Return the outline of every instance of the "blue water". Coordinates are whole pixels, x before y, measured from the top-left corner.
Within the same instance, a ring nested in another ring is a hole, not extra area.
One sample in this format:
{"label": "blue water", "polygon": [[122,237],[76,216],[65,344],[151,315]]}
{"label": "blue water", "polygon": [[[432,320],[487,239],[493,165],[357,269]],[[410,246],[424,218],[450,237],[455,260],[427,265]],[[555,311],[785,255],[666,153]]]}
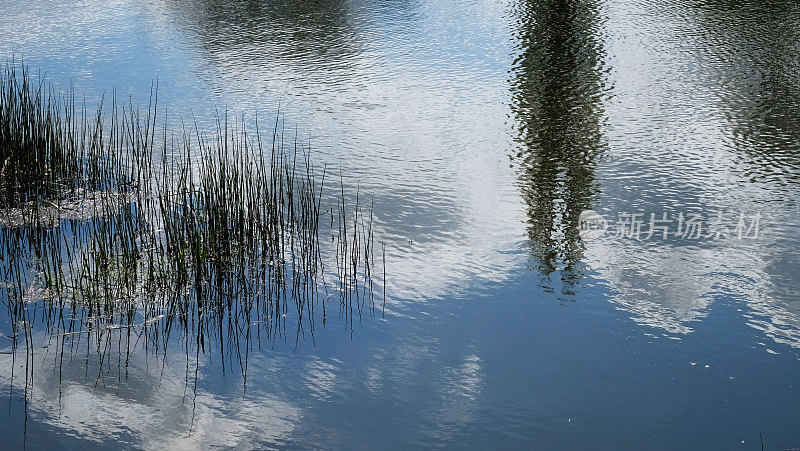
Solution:
{"label": "blue water", "polygon": [[[186,356],[176,340],[166,358],[138,349],[125,372],[90,353],[65,365],[60,378],[51,348],[36,348],[33,385],[24,392],[24,353],[13,360],[0,336],[0,392],[8,406],[0,423],[7,447],[231,447],[465,447],[761,449],[800,447],[800,397],[800,266],[798,237],[800,188],[800,8],[791,2],[594,1],[560,2],[421,1],[215,2],[174,0],[97,2],[88,0],[51,3],[2,1],[0,58],[21,58],[63,86],[73,85],[93,102],[112,91],[146,104],[153,79],[174,124],[193,115],[202,127],[213,127],[215,107],[270,121],[278,114],[320,160],[342,169],[348,182],[375,197],[376,235],[387,243],[387,312],[364,316],[352,334],[335,314],[296,346],[293,333],[250,354],[246,386],[239,369],[224,368],[214,348],[199,356],[197,398],[186,385]],[[626,214],[640,214],[646,230],[651,217],[700,214],[706,226],[721,214],[731,231],[740,216],[762,215],[757,238],[637,239],[613,235]],[[592,208],[613,224],[603,236],[582,239],[575,228],[580,212]]]}

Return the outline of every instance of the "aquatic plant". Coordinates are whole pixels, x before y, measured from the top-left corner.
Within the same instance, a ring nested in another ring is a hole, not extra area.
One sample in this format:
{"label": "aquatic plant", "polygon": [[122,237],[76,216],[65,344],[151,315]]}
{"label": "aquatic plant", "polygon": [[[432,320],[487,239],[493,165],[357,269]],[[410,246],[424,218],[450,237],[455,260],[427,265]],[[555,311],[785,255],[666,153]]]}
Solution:
{"label": "aquatic plant", "polygon": [[[375,306],[375,281],[384,279],[375,268],[372,203],[367,210],[357,189],[353,208],[348,208],[344,180],[340,170],[335,206],[323,206],[323,189],[330,184],[327,167],[316,168],[308,151],[287,138],[279,119],[270,125],[267,141],[257,121],[250,127],[246,119],[230,120],[227,113],[216,114],[216,129],[210,133],[183,122],[177,131],[168,127],[166,115],[159,115],[157,84],[153,86],[146,111],[112,97],[106,111],[102,100],[93,114],[76,106],[74,90],[62,93],[40,76],[36,82],[26,66],[10,63],[0,79],[0,157],[4,161],[0,183],[0,301],[8,312],[9,330],[1,332],[31,354],[35,328],[42,331],[62,356],[93,347],[103,360],[113,348],[126,360],[138,346],[164,353],[172,336],[180,337],[188,359],[214,344],[228,364],[238,366],[245,378],[249,351],[263,340],[275,340],[294,328],[297,340],[307,332],[313,337],[319,308],[324,325],[333,301],[352,335],[354,319]],[[333,243],[320,239],[328,223]]]}

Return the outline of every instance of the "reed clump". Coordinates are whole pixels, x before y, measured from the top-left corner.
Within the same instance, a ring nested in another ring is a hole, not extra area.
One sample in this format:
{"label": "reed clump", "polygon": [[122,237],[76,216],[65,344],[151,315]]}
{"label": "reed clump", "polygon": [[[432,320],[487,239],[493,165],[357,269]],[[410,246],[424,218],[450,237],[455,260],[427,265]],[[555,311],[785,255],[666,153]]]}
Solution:
{"label": "reed clump", "polygon": [[[320,313],[325,324],[331,301],[352,334],[354,318],[375,307],[375,280],[383,281],[376,269],[371,202],[367,209],[358,192],[350,209],[341,172],[333,196],[323,195],[326,185],[332,185],[327,169],[315,167],[309,154],[294,141],[287,142],[279,120],[269,126],[266,141],[257,121],[250,130],[245,119],[229,120],[227,114],[217,115],[216,130],[206,133],[193,124],[170,129],[158,108],[157,88],[151,89],[149,105],[143,110],[112,97],[105,112],[102,102],[91,114],[84,105],[77,109],[74,92],[61,93],[43,79],[36,82],[26,66],[9,64],[0,79],[0,266],[4,283],[0,287],[0,298],[10,320],[6,336],[30,349],[35,329],[40,329],[63,350],[93,345],[101,353],[113,348],[129,353],[138,346],[165,351],[171,336],[182,338],[187,355],[202,352],[213,342],[246,372],[247,354],[254,343],[283,336],[293,327],[298,338],[313,329]],[[324,199],[336,199],[336,207],[323,205]]]}

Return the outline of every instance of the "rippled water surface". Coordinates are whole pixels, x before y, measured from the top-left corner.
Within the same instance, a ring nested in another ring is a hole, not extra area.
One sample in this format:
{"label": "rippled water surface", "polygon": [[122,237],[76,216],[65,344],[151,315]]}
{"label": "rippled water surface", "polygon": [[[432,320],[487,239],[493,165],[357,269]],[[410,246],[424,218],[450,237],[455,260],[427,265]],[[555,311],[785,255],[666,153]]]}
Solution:
{"label": "rippled water surface", "polygon": [[[260,347],[249,357],[246,390],[240,373],[223,367],[213,351],[198,355],[197,396],[187,395],[186,359],[178,342],[166,354],[134,352],[123,372],[91,353],[59,366],[44,337],[34,356],[33,385],[23,391],[24,357],[13,353],[0,335],[3,446],[129,447],[326,447],[494,446],[754,449],[800,447],[800,205],[800,5],[790,1],[588,0],[564,1],[343,0],[218,2],[194,0],[16,2],[0,0],[0,57],[22,59],[63,86],[73,85],[92,103],[108,92],[146,105],[153,80],[176,128],[182,119],[212,128],[215,108],[270,122],[278,115],[303,145],[374,199],[376,234],[386,241],[387,301],[385,314],[365,315],[352,334],[334,317],[296,345],[294,336]],[[610,224],[605,233],[581,238],[578,219],[584,210],[595,210]],[[692,217],[705,228],[701,237],[674,236]],[[649,230],[656,223],[669,228],[667,236]]]}

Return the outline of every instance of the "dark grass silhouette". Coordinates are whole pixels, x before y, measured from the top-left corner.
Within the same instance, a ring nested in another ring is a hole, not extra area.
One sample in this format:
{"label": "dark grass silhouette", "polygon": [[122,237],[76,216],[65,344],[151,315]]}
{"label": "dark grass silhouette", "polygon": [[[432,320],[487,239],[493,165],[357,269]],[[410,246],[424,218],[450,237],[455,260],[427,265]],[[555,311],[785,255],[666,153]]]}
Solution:
{"label": "dark grass silhouette", "polygon": [[[13,353],[24,351],[31,362],[36,341],[46,340],[59,356],[59,366],[71,363],[76,355],[93,353],[100,360],[99,371],[110,371],[110,361],[118,361],[117,371],[125,370],[132,352],[166,353],[169,341],[178,339],[186,355],[187,384],[196,386],[199,356],[213,346],[222,356],[223,371],[236,366],[246,384],[247,362],[251,349],[294,332],[296,342],[308,333],[313,340],[317,317],[326,322],[332,304],[352,335],[354,320],[375,309],[375,282],[385,280],[385,265],[376,275],[372,208],[356,189],[354,205],[350,209],[341,171],[335,192],[336,206],[323,206],[323,189],[331,183],[327,169],[315,167],[309,154],[294,141],[288,142],[278,119],[270,125],[266,141],[256,121],[251,132],[245,119],[230,121],[226,113],[216,116],[216,131],[207,134],[193,124],[168,129],[166,114],[159,115],[157,85],[151,89],[150,102],[144,111],[113,96],[90,113],[83,102],[78,109],[74,91],[60,93],[40,75],[33,77],[26,65],[10,62],[0,78],[0,268],[0,300],[9,320],[0,331],[12,344]],[[32,378],[33,367],[26,364],[25,387]],[[190,377],[190,361],[195,361],[194,378]],[[332,243],[320,239],[330,232]]]}

